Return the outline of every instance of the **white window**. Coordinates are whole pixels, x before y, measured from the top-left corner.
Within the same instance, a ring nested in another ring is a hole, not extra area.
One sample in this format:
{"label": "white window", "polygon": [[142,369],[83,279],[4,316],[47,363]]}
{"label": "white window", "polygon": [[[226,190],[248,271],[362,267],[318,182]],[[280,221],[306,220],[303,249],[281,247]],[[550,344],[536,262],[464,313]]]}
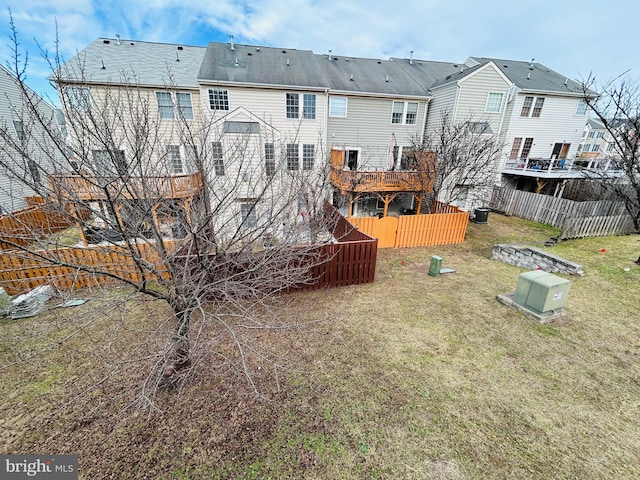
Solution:
{"label": "white window", "polygon": [[180,152],[180,147],[177,145],[167,145],[167,164],[170,174],[179,174],[183,173],[183,167],[182,160]]}
{"label": "white window", "polygon": [[316,119],[316,94],[303,94],[303,119]]}
{"label": "white window", "polygon": [[542,109],[544,104],[545,98],[541,97],[526,96],[524,99],[523,106],[521,112],[521,117],[540,117]]}
{"label": "white window", "polygon": [[13,121],[14,131],[15,129],[16,136],[20,142],[23,142],[25,139],[24,125],[22,121]]}
{"label": "white window", "polygon": [[391,124],[407,124],[412,125],[417,124],[418,102],[409,102],[393,101]]}
{"label": "white window", "polygon": [[221,142],[212,142],[212,154],[214,166],[214,171],[217,176],[221,176],[225,175],[225,171],[224,164],[222,144]]}
{"label": "white window", "polygon": [[246,202],[241,204],[241,217],[242,221],[241,226],[244,228],[252,228],[257,226],[256,202]]}
{"label": "white window", "polygon": [[173,119],[174,115],[173,104],[170,92],[156,92],[156,96],[158,105],[158,109],[159,115],[161,119]]}
{"label": "white window", "polygon": [[295,119],[299,118],[299,95],[296,93],[286,93],[286,118]]}
{"label": "white window", "polygon": [[193,113],[193,109],[191,99],[191,94],[187,92],[177,92],[176,94],[177,106],[181,116],[186,120],[190,120],[194,118]]}
{"label": "white window", "polygon": [[275,155],[275,149],[273,143],[265,143],[265,169],[266,175],[270,177],[274,175],[276,170]]}
{"label": "white window", "polygon": [[315,155],[315,145],[311,144],[303,144],[303,161],[302,166],[303,170],[312,170],[314,165]]}
{"label": "white window", "polygon": [[347,97],[330,97],[329,102],[329,116],[332,117],[347,118]]}
{"label": "white window", "polygon": [[211,110],[222,110],[229,111],[229,104],[228,91],[225,89],[209,89],[209,101]]}
{"label": "white window", "polygon": [[487,96],[485,108],[485,112],[490,113],[499,113],[501,110],[503,95],[502,93],[489,92]]}
{"label": "white window", "polygon": [[600,131],[602,132],[597,132],[596,138],[604,138],[605,132],[604,132]]}
{"label": "white window", "polygon": [[587,111],[587,103],[584,99],[580,99],[577,106],[575,114],[578,115],[586,115]]}
{"label": "white window", "polygon": [[287,144],[287,169],[293,171],[299,170],[299,144]]}

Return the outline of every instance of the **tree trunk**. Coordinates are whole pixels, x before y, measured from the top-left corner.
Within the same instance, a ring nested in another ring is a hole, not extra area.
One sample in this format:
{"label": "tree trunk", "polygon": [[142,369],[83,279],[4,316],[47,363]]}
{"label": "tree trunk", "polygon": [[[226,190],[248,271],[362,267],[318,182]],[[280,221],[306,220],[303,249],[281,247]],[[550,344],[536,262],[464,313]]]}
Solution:
{"label": "tree trunk", "polygon": [[191,310],[182,306],[174,305],[174,309],[176,321],[176,330],[174,340],[174,345],[172,354],[169,363],[173,370],[178,371],[187,368],[191,365],[189,338],[189,328],[190,324]]}

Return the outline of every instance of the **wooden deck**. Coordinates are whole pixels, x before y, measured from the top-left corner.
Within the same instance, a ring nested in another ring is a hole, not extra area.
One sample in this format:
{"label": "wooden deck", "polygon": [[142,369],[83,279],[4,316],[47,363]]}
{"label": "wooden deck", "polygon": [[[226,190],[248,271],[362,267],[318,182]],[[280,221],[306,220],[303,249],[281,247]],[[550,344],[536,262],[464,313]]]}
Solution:
{"label": "wooden deck", "polygon": [[49,184],[51,191],[63,198],[67,198],[71,201],[94,201],[105,200],[108,194],[112,199],[119,198],[131,199],[152,197],[156,198],[177,199],[191,197],[201,190],[203,185],[201,175],[199,173],[168,176],[138,177],[131,177],[125,182],[121,177],[111,177],[95,178],[66,174],[53,174],[48,177]]}
{"label": "wooden deck", "polygon": [[423,155],[422,161],[418,161],[418,168],[413,170],[398,170],[394,171],[382,170],[351,170],[345,169],[343,159],[333,153],[338,151],[332,151],[330,167],[330,181],[333,186],[339,189],[342,194],[350,192],[354,193],[371,192],[387,193],[398,192],[431,192],[434,176],[432,155]]}

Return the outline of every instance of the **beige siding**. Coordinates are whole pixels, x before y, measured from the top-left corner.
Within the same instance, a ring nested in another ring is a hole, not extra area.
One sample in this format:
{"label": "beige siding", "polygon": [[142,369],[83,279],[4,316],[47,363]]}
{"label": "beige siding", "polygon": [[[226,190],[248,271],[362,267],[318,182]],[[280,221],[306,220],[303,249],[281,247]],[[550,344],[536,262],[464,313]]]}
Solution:
{"label": "beige siding", "polygon": [[[456,121],[463,121],[471,118],[474,121],[488,121],[494,133],[499,133],[503,116],[503,112],[506,105],[509,85],[507,81],[490,65],[489,66],[467,77],[460,82],[460,87],[456,112]],[[494,113],[490,113],[485,111],[487,99],[489,93],[501,93],[503,96],[500,112]]]}
{"label": "beige siding", "polygon": [[456,98],[458,87],[455,83],[437,89],[432,92],[433,98],[430,103],[425,132],[426,136],[433,134],[438,128],[442,120],[442,116],[446,114],[453,115],[456,105]]}

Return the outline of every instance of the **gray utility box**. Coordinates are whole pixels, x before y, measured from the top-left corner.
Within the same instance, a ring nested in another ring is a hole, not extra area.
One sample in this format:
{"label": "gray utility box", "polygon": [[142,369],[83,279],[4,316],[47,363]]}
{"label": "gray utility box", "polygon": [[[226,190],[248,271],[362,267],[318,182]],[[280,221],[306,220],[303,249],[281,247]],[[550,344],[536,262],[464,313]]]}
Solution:
{"label": "gray utility box", "polygon": [[570,281],[540,270],[528,272],[520,274],[513,300],[517,304],[538,313],[543,313],[563,308],[566,305],[571,284]]}

